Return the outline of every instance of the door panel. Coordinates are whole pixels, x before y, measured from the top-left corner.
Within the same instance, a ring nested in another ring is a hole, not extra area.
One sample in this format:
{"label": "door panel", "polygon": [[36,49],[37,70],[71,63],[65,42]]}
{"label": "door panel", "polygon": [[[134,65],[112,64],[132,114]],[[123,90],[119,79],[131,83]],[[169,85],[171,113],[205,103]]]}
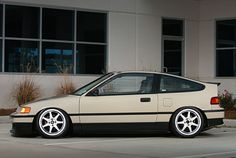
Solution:
{"label": "door panel", "polygon": [[141,73],[126,73],[122,74],[119,74],[115,76],[107,82],[92,90],[86,96],[82,96],[80,100],[81,123],[113,123],[144,122],[155,122],[157,114],[157,94],[153,94],[155,89],[153,85],[155,80],[153,74]]}
{"label": "door panel", "polygon": [[[140,122],[156,122],[157,116],[157,95],[155,94],[145,94],[141,95],[129,95],[107,96],[85,96],[81,97],[80,102],[80,111],[81,115],[80,118],[81,123],[117,123]],[[145,98],[143,103],[142,98]],[[150,101],[148,101],[149,99],[150,97]]]}

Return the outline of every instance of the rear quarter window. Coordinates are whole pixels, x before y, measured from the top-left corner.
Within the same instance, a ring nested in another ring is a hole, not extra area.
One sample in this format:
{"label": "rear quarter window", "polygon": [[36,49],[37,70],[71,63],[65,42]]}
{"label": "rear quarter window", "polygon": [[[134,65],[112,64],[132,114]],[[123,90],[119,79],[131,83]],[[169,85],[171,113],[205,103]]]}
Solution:
{"label": "rear quarter window", "polygon": [[165,75],[160,75],[159,82],[160,80],[160,85],[159,92],[163,93],[174,92],[184,92],[199,91],[203,90],[205,87],[205,86],[199,83],[192,81],[184,79],[171,76]]}

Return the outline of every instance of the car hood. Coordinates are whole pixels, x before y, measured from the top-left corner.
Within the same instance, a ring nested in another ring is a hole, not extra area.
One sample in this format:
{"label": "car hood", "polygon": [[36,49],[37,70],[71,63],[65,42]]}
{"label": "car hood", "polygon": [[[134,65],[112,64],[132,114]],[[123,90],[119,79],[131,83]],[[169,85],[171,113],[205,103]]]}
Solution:
{"label": "car hood", "polygon": [[54,96],[40,99],[30,102],[29,104],[37,103],[38,102],[50,100],[61,99],[66,98],[71,96],[73,95],[64,95],[60,96]]}
{"label": "car hood", "polygon": [[30,114],[32,115],[36,114],[42,110],[45,109],[51,108],[55,108],[60,109],[68,113],[78,113],[79,111],[79,106],[80,96],[72,95],[64,95],[66,96],[54,97],[46,98],[35,101],[24,105],[25,106],[31,107],[31,111]]}

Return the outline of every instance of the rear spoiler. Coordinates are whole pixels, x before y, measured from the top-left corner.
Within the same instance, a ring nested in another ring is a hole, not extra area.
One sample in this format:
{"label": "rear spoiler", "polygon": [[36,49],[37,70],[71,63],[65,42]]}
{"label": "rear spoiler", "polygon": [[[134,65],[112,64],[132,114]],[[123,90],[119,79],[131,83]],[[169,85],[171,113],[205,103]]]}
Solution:
{"label": "rear spoiler", "polygon": [[222,83],[219,82],[205,82],[211,84],[216,84],[218,86]]}

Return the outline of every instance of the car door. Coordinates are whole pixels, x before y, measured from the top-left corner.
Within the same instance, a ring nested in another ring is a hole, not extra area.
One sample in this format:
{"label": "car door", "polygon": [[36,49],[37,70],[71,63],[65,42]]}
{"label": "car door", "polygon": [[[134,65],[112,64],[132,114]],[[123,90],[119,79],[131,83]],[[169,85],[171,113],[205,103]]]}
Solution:
{"label": "car door", "polygon": [[125,73],[123,74],[119,74],[113,77],[101,85],[95,88],[88,93],[81,97],[80,102],[80,119],[81,123],[128,123],[156,122],[157,116],[157,94],[154,93],[154,89],[153,85],[155,81],[154,80],[154,75],[146,73]]}

